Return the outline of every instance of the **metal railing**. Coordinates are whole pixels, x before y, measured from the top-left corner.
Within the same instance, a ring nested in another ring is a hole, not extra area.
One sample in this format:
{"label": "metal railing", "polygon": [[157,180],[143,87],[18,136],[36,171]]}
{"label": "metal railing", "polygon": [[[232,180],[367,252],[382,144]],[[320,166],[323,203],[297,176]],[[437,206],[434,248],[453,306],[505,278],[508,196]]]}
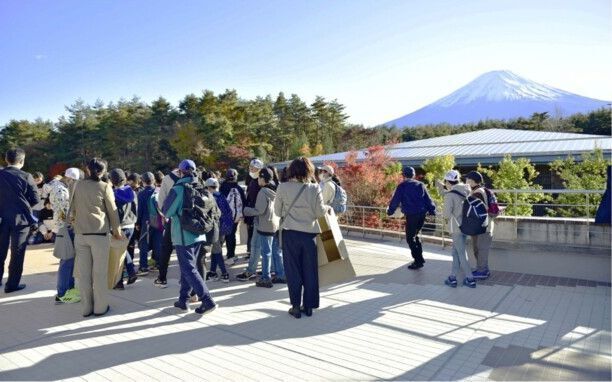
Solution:
{"label": "metal railing", "polygon": [[[597,208],[598,204],[594,202],[594,195],[602,195],[605,190],[568,190],[560,189],[538,190],[518,190],[493,190],[497,196],[512,195],[510,203],[499,201],[503,219],[514,219],[516,227],[518,232],[518,220],[527,216],[513,216],[503,213],[510,207],[528,206],[532,208],[532,217],[540,217],[548,219],[556,219],[565,220],[572,219],[584,221],[589,231],[588,236],[603,234],[598,231],[590,232],[590,226],[594,223],[592,209]],[[339,216],[339,224],[346,232],[355,231],[361,232],[363,236],[370,235],[378,235],[382,238],[387,237],[395,237],[403,241],[405,228],[405,219],[401,217],[391,217],[386,214],[386,207],[380,207],[348,205],[346,213]],[[450,236],[447,229],[445,220],[441,213],[444,207],[438,204],[436,216],[427,216],[422,232],[423,235],[438,238],[443,247],[450,243]],[[585,203],[554,203],[559,195],[582,195]],[[543,194],[542,200],[531,203],[519,202],[519,194]],[[584,215],[560,217],[545,215],[552,212],[558,208],[562,208],[571,213],[584,211]]]}

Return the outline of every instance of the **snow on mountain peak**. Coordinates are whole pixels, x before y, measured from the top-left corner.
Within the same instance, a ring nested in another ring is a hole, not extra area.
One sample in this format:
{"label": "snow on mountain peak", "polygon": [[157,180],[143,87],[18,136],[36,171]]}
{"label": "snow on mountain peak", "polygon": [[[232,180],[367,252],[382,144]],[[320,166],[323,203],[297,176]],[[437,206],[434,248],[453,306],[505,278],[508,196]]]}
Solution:
{"label": "snow on mountain peak", "polygon": [[495,101],[514,100],[532,100],[553,101],[563,96],[572,95],[570,93],[526,79],[506,70],[486,72],[463,87],[438,101],[432,105],[443,107],[448,107],[457,104],[466,104],[479,100]]}

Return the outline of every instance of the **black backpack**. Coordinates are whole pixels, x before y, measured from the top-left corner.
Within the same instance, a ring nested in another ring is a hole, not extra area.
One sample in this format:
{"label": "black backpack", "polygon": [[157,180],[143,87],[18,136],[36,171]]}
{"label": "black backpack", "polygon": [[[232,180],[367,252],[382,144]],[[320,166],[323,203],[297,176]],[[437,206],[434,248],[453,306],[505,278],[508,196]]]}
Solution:
{"label": "black backpack", "polygon": [[452,190],[451,192],[461,196],[464,200],[462,208],[462,222],[459,228],[463,234],[473,236],[485,233],[488,225],[488,215],[487,208],[482,200],[473,196],[466,196],[456,190]]}
{"label": "black backpack", "polygon": [[182,209],[180,217],[180,224],[182,229],[197,235],[206,235],[206,242],[211,244],[219,240],[219,221],[221,214],[213,195],[209,192],[196,181],[195,182],[181,184],[184,190],[183,197]]}

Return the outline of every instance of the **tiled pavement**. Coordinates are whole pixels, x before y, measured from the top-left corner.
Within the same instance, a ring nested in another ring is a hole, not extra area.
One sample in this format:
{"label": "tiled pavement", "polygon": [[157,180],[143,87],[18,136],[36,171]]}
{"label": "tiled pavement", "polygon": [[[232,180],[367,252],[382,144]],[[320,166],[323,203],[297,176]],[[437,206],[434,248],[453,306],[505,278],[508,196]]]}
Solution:
{"label": "tiled pavement", "polygon": [[[152,276],[144,278],[124,291],[112,291],[112,314],[100,318],[82,319],[76,305],[55,306],[51,303],[54,285],[54,273],[33,273],[24,277],[29,287],[22,293],[11,295],[0,294],[0,380],[164,380],[348,380],[396,379],[401,380],[611,380],[610,288],[608,282],[602,283],[498,271],[490,280],[473,289],[464,288],[450,289],[441,284],[450,267],[449,251],[433,246],[426,246],[426,267],[416,272],[407,271],[407,249],[397,242],[349,240],[349,252],[358,277],[323,287],[321,307],[311,318],[294,319],[287,315],[288,303],[286,287],[263,289],[234,281],[229,284],[209,283],[221,308],[210,315],[181,314],[171,307],[178,291],[175,266],[167,290],[152,287]],[[241,267],[234,267],[233,274],[239,273]],[[28,256],[48,256],[46,252]]]}

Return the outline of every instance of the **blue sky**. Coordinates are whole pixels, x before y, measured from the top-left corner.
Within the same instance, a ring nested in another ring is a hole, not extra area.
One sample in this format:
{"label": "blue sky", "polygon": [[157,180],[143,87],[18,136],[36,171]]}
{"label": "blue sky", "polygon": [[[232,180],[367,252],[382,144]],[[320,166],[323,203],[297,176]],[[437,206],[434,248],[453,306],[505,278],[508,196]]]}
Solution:
{"label": "blue sky", "polygon": [[593,98],[612,99],[612,14],[610,0],[538,1],[507,0],[457,1],[416,0],[256,1],[140,1],[1,0],[0,5],[0,126],[11,119],[58,118],[78,97],[92,104],[98,99],[107,102],[136,95],[147,101],[163,96],[175,104],[187,94],[209,89],[219,92],[231,87],[247,98],[280,92],[295,93],[310,102],[318,94],[345,104],[353,122],[374,125],[401,116],[440,98],[488,70],[507,69],[533,80]]}

